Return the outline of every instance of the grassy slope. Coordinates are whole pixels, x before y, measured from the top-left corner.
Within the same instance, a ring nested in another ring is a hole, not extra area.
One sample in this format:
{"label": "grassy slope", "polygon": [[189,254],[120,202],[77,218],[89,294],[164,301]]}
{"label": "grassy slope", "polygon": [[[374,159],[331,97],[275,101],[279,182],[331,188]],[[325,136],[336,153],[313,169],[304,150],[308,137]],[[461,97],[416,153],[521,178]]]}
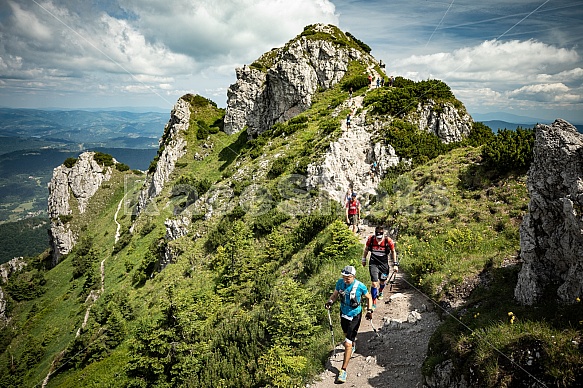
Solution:
{"label": "grassy slope", "polygon": [[578,300],[571,306],[557,305],[551,289],[545,303],[532,307],[519,306],[514,300],[514,289],[520,267],[518,263],[519,241],[518,228],[529,204],[524,175],[497,176],[480,165],[480,149],[469,147],[457,149],[397,178],[383,183],[392,193],[370,210],[371,217],[385,219],[399,227],[400,235],[398,246],[402,266],[410,276],[408,281],[431,298],[442,310],[445,321],[433,336],[424,368],[426,374],[430,374],[435,366],[447,359],[453,359],[454,365],[472,386],[495,387],[537,382],[550,386],[575,386],[583,377],[583,355],[579,347],[583,325],[583,313]]}

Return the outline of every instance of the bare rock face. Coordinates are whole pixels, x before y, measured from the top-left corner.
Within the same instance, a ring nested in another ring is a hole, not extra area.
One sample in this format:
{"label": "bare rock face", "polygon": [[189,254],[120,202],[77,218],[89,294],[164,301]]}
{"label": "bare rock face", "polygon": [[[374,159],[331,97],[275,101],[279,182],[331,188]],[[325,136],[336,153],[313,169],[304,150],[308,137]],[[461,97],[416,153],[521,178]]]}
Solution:
{"label": "bare rock face", "polygon": [[[368,62],[375,62],[374,58],[356,49],[337,45],[327,40],[316,40],[300,37],[284,47],[270,52],[274,57],[274,65],[265,71],[259,70],[245,66],[236,70],[237,80],[228,90],[228,98],[224,129],[226,133],[231,134],[239,132],[247,126],[248,136],[254,136],[268,130],[277,122],[282,122],[290,119],[309,108],[312,103],[312,97],[319,88],[327,89],[336,84],[345,74],[351,61],[365,57]],[[317,25],[313,28],[318,32],[334,34],[333,26]]]}
{"label": "bare rock face", "polygon": [[47,211],[51,221],[51,226],[49,231],[50,243],[53,254],[52,264],[56,266],[61,256],[70,252],[76,241],[76,237],[70,229],[68,223],[61,217],[72,215],[72,208],[75,204],[69,201],[74,200],[81,215],[85,212],[89,201],[103,183],[110,180],[113,168],[102,166],[94,160],[95,152],[85,152],[78,157],[74,165],[70,168],[62,165],[54,169],[52,178],[48,185],[49,194]]}
{"label": "bare rock face", "polygon": [[[344,205],[346,192],[349,187],[360,196],[365,193],[376,194],[376,189],[383,176],[383,172],[389,167],[398,164],[399,160],[393,147],[373,139],[375,131],[374,126],[367,126],[365,122],[366,112],[364,112],[352,120],[352,127],[348,130],[336,141],[331,143],[323,162],[309,165],[308,170],[307,184],[309,188],[316,187],[326,192],[334,199]],[[376,176],[371,174],[371,166],[372,162],[377,162],[379,172]]]}
{"label": "bare rock face", "polygon": [[574,126],[558,118],[552,125],[537,125],[534,152],[534,160],[529,171],[527,184],[530,197],[529,210],[520,227],[520,237],[521,257],[524,262],[515,291],[515,297],[520,303],[531,305],[539,300],[545,288],[550,285],[559,285],[556,296],[564,303],[574,303],[577,297],[583,297],[583,135],[579,134]]}
{"label": "bare rock face", "polygon": [[469,114],[461,112],[450,102],[445,103],[440,106],[430,99],[428,103],[423,105],[419,104],[417,111],[419,117],[418,122],[419,128],[428,132],[433,133],[444,143],[450,143],[459,141],[468,136],[472,127],[473,120]]}
{"label": "bare rock face", "polygon": [[160,148],[163,147],[163,151],[158,160],[155,172],[148,176],[140,193],[137,208],[138,213],[142,212],[147,206],[151,199],[159,195],[168,179],[175,168],[176,161],[186,153],[187,149],[187,142],[183,134],[189,129],[190,111],[190,104],[183,99],[179,99],[172,110],[170,119],[165,128],[164,135],[160,140]]}
{"label": "bare rock face", "polygon": [[[5,263],[0,265],[0,283],[6,284],[9,278],[12,273],[17,272],[24,268],[27,264],[22,257],[18,257],[11,260]],[[7,307],[7,301],[3,290],[0,286],[0,327],[3,327],[9,320],[9,318],[6,311]]]}

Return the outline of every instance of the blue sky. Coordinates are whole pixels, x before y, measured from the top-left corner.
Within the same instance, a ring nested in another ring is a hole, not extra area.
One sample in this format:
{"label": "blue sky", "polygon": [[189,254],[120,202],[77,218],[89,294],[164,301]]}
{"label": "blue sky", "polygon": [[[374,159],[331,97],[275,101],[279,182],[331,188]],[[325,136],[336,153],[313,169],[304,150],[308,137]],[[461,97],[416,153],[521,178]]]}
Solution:
{"label": "blue sky", "polygon": [[445,81],[473,115],[490,112],[502,112],[548,120],[560,117],[579,125],[583,121],[583,1],[563,0],[530,1],[418,0],[401,1],[313,0],[83,0],[5,0],[0,3],[0,107],[58,108],[158,107],[169,111],[178,98],[185,93],[199,93],[225,107],[227,87],[235,81],[235,68],[252,62],[264,52],[281,46],[301,32],[306,25],[318,22],[334,24],[368,44],[374,56],[386,63],[387,74],[418,80],[433,78]]}

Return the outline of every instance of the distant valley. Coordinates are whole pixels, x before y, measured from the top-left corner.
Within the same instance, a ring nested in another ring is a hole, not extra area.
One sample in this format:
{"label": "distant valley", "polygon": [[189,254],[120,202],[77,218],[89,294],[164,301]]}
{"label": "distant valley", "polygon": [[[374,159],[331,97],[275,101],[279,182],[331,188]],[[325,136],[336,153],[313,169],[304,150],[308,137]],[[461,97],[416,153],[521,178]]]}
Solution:
{"label": "distant valley", "polygon": [[[120,162],[128,165],[132,169],[147,170],[158,149],[158,140],[163,132],[170,113],[148,112],[102,111],[51,111],[28,109],[14,109],[0,108],[0,245],[5,246],[0,251],[0,263],[13,258],[10,240],[15,240],[15,233],[23,237],[26,230],[26,241],[37,240],[46,241],[48,247],[47,227],[40,226],[46,217],[48,191],[47,186],[52,176],[53,169],[61,164],[69,157],[76,157],[85,150],[100,151],[111,155]],[[33,252],[20,249],[22,253],[36,254],[42,251],[44,244],[28,244],[34,247]],[[31,233],[30,228],[32,224],[37,225]],[[31,224],[30,219],[38,220]]]}

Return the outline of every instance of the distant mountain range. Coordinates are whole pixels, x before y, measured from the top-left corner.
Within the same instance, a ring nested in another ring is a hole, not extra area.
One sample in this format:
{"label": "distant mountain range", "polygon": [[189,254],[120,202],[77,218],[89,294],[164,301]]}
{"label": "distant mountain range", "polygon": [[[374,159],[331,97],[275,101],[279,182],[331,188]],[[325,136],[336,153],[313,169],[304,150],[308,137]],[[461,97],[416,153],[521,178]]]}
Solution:
{"label": "distant mountain range", "polygon": [[[497,112],[493,113],[480,114],[478,113],[472,114],[472,118],[476,121],[481,122],[491,128],[495,132],[502,129],[514,130],[518,127],[527,128],[532,128],[537,124],[550,124],[555,120],[549,120],[533,118],[532,117],[516,115],[502,112]],[[579,124],[571,123],[577,128],[580,133],[583,133],[583,124]]]}

